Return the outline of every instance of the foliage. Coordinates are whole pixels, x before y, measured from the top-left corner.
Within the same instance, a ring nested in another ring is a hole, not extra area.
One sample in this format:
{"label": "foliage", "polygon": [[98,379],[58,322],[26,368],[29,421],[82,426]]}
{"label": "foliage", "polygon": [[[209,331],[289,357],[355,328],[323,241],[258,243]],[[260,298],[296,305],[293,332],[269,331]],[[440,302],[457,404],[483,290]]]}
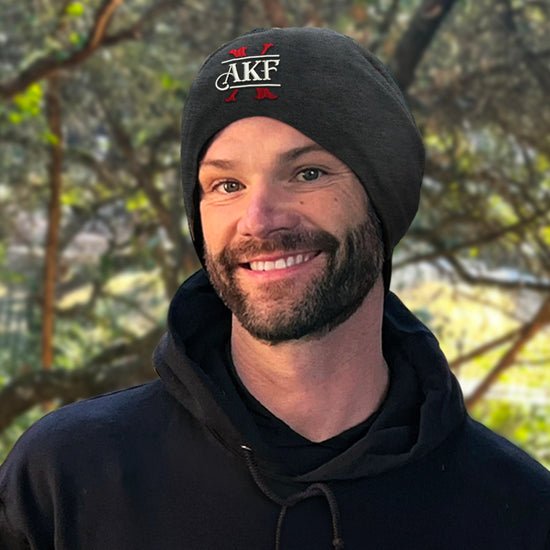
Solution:
{"label": "foliage", "polygon": [[[57,142],[48,125],[45,96],[49,76],[59,76],[63,127],[62,216],[57,285],[56,366],[74,371],[118,342],[131,346],[163,322],[166,305],[179,283],[199,265],[191,247],[180,197],[178,143],[180,113],[190,82],[205,57],[219,44],[250,28],[270,26],[277,16],[292,25],[326,25],[346,33],[371,48],[400,78],[403,39],[414,26],[436,20],[445,2],[374,0],[263,1],[255,0],[160,1],[46,0],[28,3],[4,3],[0,8],[0,167],[0,340],[10,343],[0,347],[0,388],[26,371],[40,370],[40,303],[49,185],[50,146]],[[421,310],[453,359],[488,340],[529,323],[550,291],[550,107],[548,4],[526,0],[483,0],[476,2],[456,1],[425,51],[418,47],[419,63],[406,93],[427,144],[427,166],[420,212],[408,236],[398,248],[394,262],[395,287],[405,292],[416,310]],[[549,447],[544,409],[490,399],[478,405],[473,412],[546,461]],[[537,383],[548,387],[548,353],[539,336],[526,343],[507,376],[523,376],[520,384],[530,386],[539,373],[545,373]],[[459,368],[477,381],[490,372],[507,348],[505,343]],[[412,285],[422,278],[442,279],[453,289],[455,300],[441,305]],[[0,442],[8,448],[22,428],[41,413],[34,410],[17,419]],[[11,95],[5,85],[32,74],[24,88]],[[102,36],[94,34],[102,17],[109,21]],[[482,304],[484,313],[471,311],[471,303]],[[495,303],[503,314],[492,318]],[[104,8],[111,4],[117,9],[106,15]],[[537,369],[524,367],[531,360]]]}

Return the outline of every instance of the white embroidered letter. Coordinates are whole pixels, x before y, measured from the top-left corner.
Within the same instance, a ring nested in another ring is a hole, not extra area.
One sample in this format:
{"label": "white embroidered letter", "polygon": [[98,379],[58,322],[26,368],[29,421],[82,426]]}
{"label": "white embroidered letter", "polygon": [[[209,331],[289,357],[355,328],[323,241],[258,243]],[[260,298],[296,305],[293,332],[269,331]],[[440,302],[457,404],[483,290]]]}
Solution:
{"label": "white embroidered letter", "polygon": [[267,81],[271,80],[270,73],[272,71],[277,71],[277,68],[279,64],[280,59],[265,59],[264,61],[263,59],[264,66],[263,70],[264,76],[264,80],[268,80]]}
{"label": "white embroidered letter", "polygon": [[243,64],[244,71],[243,78],[244,81],[249,81],[251,80],[258,81],[262,80],[259,74],[255,70],[257,66],[262,62],[260,61],[255,61],[253,66],[250,68],[251,61],[244,61]]}
{"label": "white embroidered letter", "polygon": [[[215,83],[217,89],[223,91],[224,91],[230,88],[228,81],[232,76],[234,82],[240,82],[241,80],[238,73],[236,63],[231,63],[227,71],[218,76]],[[219,84],[221,79],[221,85]]]}

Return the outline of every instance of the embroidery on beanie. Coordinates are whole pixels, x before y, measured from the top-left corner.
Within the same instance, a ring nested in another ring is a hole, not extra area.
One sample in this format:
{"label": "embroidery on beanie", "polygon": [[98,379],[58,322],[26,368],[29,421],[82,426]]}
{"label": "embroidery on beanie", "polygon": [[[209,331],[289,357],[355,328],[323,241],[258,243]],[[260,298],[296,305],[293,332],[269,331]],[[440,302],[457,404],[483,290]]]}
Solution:
{"label": "embroidery on beanie", "polygon": [[236,100],[237,93],[243,88],[255,88],[256,93],[253,97],[258,100],[265,99],[273,100],[278,97],[269,89],[281,87],[280,83],[272,82],[272,78],[277,73],[280,60],[280,55],[266,53],[275,45],[271,43],[265,43],[259,55],[247,55],[247,45],[228,52],[233,57],[220,63],[224,66],[224,71],[216,78],[215,85],[218,90],[223,91],[231,90],[230,95],[223,100],[228,103]]}

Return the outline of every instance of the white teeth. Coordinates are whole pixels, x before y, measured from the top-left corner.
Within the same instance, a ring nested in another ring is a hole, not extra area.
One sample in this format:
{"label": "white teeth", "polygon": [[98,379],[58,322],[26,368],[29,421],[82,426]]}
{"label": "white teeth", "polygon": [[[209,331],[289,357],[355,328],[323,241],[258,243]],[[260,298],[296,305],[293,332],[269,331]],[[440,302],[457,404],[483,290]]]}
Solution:
{"label": "white teeth", "polygon": [[310,253],[304,255],[300,254],[278,259],[275,261],[252,261],[249,263],[251,271],[267,271],[283,269],[309,261],[314,256]]}

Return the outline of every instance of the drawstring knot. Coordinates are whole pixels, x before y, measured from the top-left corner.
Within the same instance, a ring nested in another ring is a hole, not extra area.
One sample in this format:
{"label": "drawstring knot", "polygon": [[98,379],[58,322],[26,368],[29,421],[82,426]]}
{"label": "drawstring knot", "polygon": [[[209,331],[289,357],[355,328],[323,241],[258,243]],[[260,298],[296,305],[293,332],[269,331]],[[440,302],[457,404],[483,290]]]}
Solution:
{"label": "drawstring knot", "polygon": [[245,445],[241,446],[245,453],[245,457],[249,471],[254,481],[263,494],[281,507],[276,529],[275,544],[275,550],[280,550],[280,542],[283,523],[288,509],[298,503],[309,498],[317,496],[325,496],[330,509],[332,521],[333,535],[332,545],[334,550],[344,550],[344,543],[341,533],[341,526],[340,513],[337,501],[334,494],[328,485],[324,483],[315,483],[308,486],[304,491],[298,492],[286,498],[282,498],[269,487],[264,481],[260,475],[251,449]]}

